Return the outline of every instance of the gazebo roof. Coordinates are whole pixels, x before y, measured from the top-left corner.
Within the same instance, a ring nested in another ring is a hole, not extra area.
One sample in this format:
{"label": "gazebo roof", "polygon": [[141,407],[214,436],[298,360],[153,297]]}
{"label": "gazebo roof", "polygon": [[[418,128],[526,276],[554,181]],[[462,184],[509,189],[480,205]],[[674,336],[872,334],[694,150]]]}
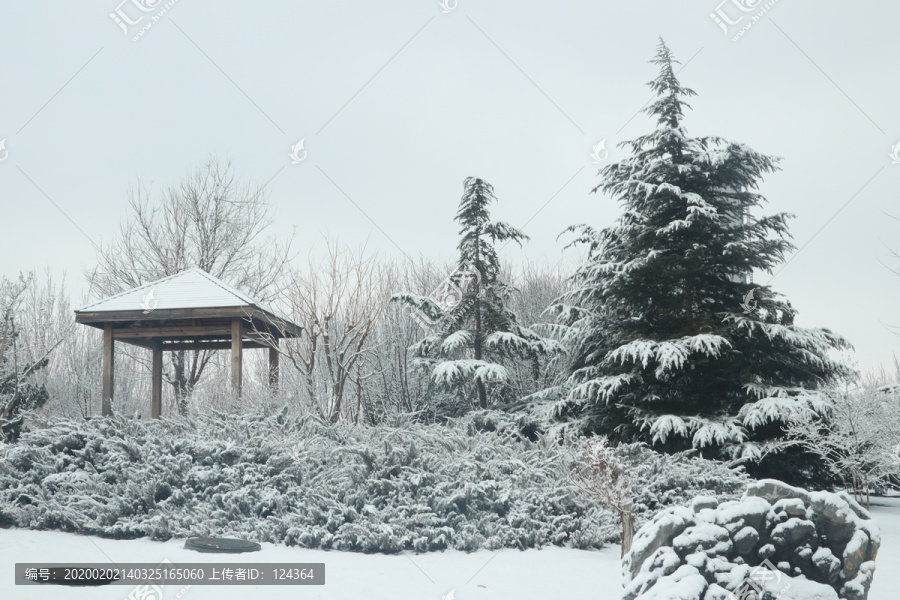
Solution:
{"label": "gazebo roof", "polygon": [[137,287],[89,304],[75,310],[77,322],[102,328],[105,321],[151,321],[181,319],[203,319],[239,316],[249,319],[256,319],[278,327],[287,336],[298,335],[302,328],[271,308],[198,268],[193,268]]}
{"label": "gazebo roof", "polygon": [[192,268],[181,272],[86,305],[75,312],[87,312],[128,311],[137,309],[144,310],[145,296],[152,290],[156,309],[174,309],[228,307],[252,307],[265,308],[262,304],[236,289],[198,268]]}

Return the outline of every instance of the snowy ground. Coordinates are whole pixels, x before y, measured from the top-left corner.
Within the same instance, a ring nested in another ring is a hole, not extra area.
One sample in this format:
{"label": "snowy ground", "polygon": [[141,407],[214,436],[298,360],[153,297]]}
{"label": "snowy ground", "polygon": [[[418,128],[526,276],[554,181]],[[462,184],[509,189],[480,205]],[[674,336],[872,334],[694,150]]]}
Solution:
{"label": "snowy ground", "polygon": [[869,596],[869,600],[893,600],[900,597],[900,497],[873,499],[872,513],[880,525],[882,540],[882,544],[876,559],[876,570],[873,584]]}
{"label": "snowy ground", "polygon": [[[261,552],[239,555],[209,555],[183,549],[183,539],[163,543],[144,540],[113,540],[63,533],[0,528],[0,564],[4,565],[0,581],[0,598],[14,600],[72,599],[77,600],[126,600],[133,589],[130,585],[77,588],[54,586],[15,586],[12,575],[15,562],[136,562],[159,563],[166,559],[175,562],[318,562],[326,564],[326,585],[320,586],[195,586],[188,589],[168,585],[163,600],[225,600],[255,598],[290,599],[440,600],[453,589],[455,600],[485,600],[492,599],[543,600],[553,598],[607,600],[620,599],[619,547],[611,547],[596,552],[553,547],[523,551],[512,550],[468,552],[452,551],[425,554],[377,555],[302,549],[264,544]],[[896,600],[900,580],[900,498],[878,499],[872,510],[881,527],[883,542],[877,560],[877,571],[869,600]]]}

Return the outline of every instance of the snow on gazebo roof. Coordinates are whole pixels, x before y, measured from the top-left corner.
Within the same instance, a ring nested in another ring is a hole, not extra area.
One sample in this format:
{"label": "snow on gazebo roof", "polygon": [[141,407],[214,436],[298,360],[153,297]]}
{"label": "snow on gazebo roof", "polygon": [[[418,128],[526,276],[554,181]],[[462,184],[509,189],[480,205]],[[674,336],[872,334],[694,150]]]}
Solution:
{"label": "snow on gazebo roof", "polygon": [[254,307],[273,312],[263,304],[198,268],[192,268],[181,272],[86,305],[74,312],[112,312],[138,310],[146,307],[147,295],[152,291],[153,308],[162,310],[171,309],[242,307]]}
{"label": "snow on gazebo roof", "polygon": [[194,312],[205,309],[234,309],[243,311],[255,309],[282,323],[290,330],[297,332],[302,328],[283,315],[215,277],[198,268],[192,268],[181,272],[137,287],[89,304],[75,310],[77,321],[87,324],[103,319],[105,313],[113,314],[134,313],[153,314],[142,318],[161,318],[173,311],[187,311]]}

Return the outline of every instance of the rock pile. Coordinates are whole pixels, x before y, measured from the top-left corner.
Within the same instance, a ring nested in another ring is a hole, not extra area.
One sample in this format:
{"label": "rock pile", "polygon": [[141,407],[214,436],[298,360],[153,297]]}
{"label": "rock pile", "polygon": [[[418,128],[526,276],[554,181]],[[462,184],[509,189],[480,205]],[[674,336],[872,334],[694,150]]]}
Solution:
{"label": "rock pile", "polygon": [[631,550],[623,560],[624,600],[792,600],[865,600],[873,577],[880,536],[878,527],[867,511],[845,493],[810,492],[773,480],[761,480],[750,485],[741,500],[718,503],[714,497],[696,497],[689,507],[672,507],[660,512],[636,534]]}

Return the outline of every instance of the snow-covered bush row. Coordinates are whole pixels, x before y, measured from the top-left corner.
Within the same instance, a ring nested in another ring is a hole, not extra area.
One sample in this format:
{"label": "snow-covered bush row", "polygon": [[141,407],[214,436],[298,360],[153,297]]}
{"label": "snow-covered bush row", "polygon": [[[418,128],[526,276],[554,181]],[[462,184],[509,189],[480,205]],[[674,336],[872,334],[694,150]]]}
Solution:
{"label": "snow-covered bush row", "polygon": [[[116,418],[77,422],[65,420],[40,421],[0,462],[0,524],[42,529],[53,528],[121,538],[148,536],[155,539],[193,535],[230,535],[303,546],[392,553],[407,548],[423,551],[447,548],[468,549],[570,544],[580,548],[599,547],[620,535],[616,517],[568,487],[560,473],[557,447],[523,439],[514,420],[483,410],[447,426],[404,425],[398,428],[323,424],[308,417],[205,415],[192,420],[177,418],[147,421]],[[710,461],[662,456],[640,446],[622,446],[620,452],[639,469],[645,484],[635,501],[638,520],[661,506],[702,493],[715,494],[721,499],[733,498],[745,479]]]}
{"label": "snow-covered bush row", "polygon": [[579,548],[600,547],[616,530],[615,518],[565,486],[554,457],[542,444],[519,440],[510,434],[481,432],[471,420],[462,420],[453,427],[410,425],[401,428],[324,425],[309,418],[296,419],[280,415],[233,416],[219,415],[198,416],[194,421],[179,418],[145,421],[116,418],[77,422],[62,420],[44,421],[10,449],[0,466],[0,524],[41,529],[53,528],[121,538],[147,536],[156,539],[194,535],[226,535],[294,545],[372,552],[425,551],[447,548],[466,549],[570,544]]}
{"label": "snow-covered bush row", "polygon": [[875,559],[880,543],[879,527],[867,512],[846,493],[810,492],[773,480],[761,480],[750,485],[741,500],[722,503],[711,497],[697,497],[687,506],[671,507],[660,512],[636,534],[631,551],[622,561],[624,600],[723,600],[752,597],[767,600],[775,598],[803,600],[865,600],[875,571]]}

